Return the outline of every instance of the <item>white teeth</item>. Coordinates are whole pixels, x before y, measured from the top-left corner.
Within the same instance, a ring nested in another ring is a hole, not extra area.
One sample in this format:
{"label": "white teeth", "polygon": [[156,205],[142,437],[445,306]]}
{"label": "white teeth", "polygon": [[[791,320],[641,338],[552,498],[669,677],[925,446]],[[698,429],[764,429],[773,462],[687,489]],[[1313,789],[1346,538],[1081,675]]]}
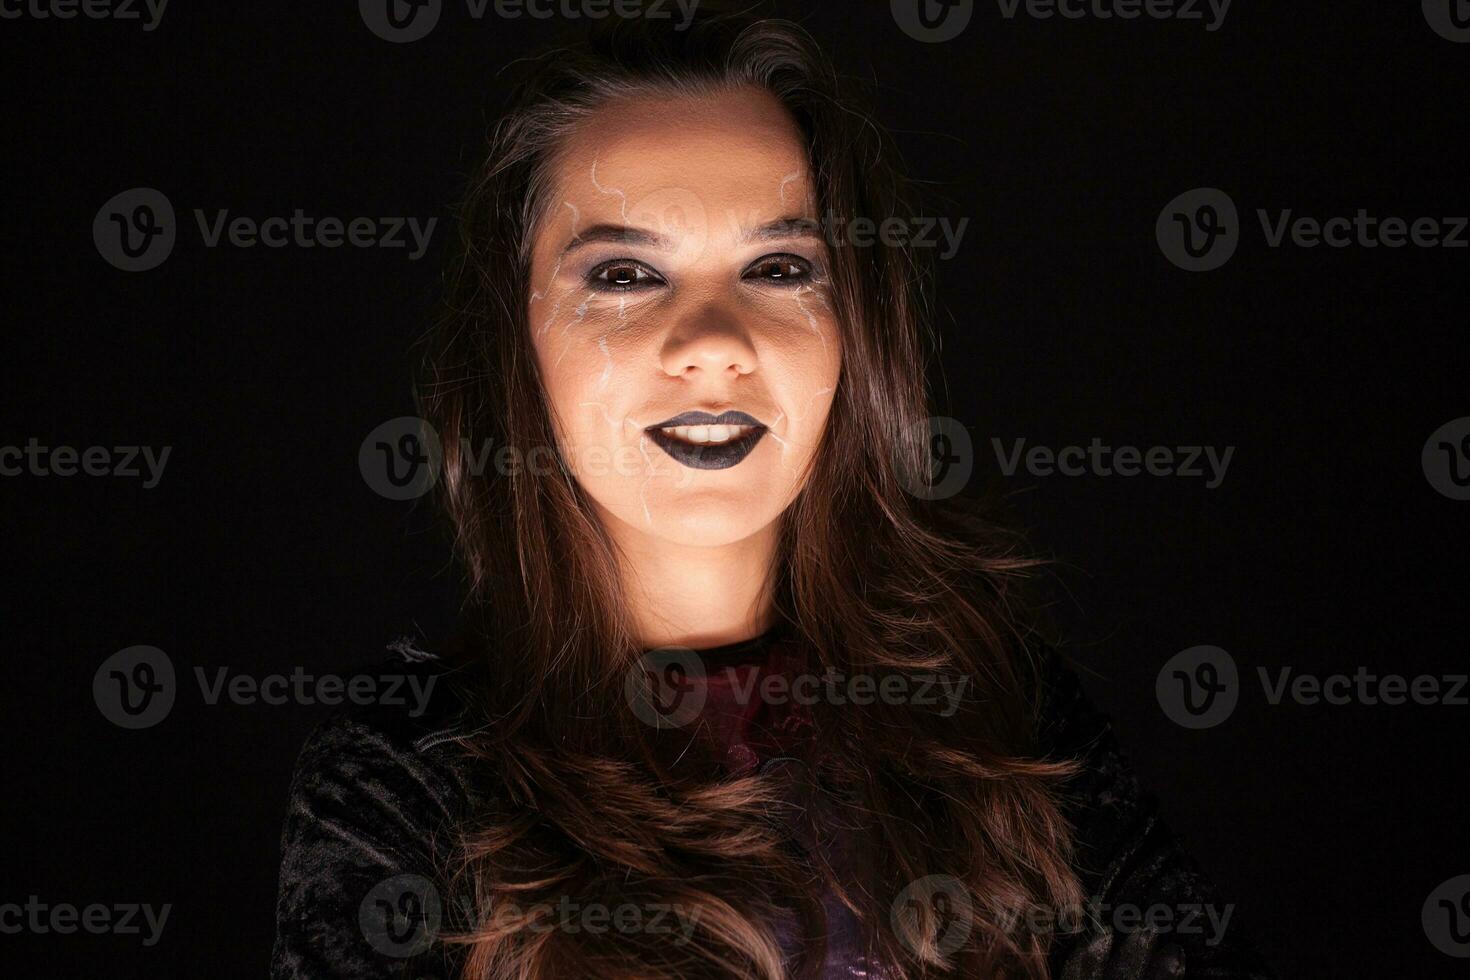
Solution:
{"label": "white teeth", "polygon": [[687,442],[699,444],[721,444],[741,438],[750,432],[753,427],[745,425],[698,425],[694,426],[683,426],[663,427],[660,431],[669,436]]}

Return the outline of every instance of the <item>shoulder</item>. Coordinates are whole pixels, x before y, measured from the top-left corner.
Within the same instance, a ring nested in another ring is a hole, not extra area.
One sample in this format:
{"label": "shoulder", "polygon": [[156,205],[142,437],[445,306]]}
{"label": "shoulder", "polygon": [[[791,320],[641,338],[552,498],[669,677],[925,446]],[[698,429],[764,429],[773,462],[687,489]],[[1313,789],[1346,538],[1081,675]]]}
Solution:
{"label": "shoulder", "polygon": [[373,966],[392,962],[402,951],[384,947],[384,937],[365,933],[363,925],[379,891],[410,887],[441,889],[460,826],[473,800],[457,740],[466,730],[466,711],[455,670],[439,659],[415,653],[397,655],[344,681],[343,708],[316,728],[305,741],[293,769],[282,832],[273,978],[304,977],[349,963],[362,970],[331,975],[377,976]]}
{"label": "shoulder", "polygon": [[1044,748],[1052,752],[1066,754],[1085,754],[1106,747],[1100,744],[1113,738],[1113,727],[1110,719],[1096,708],[1085,692],[1077,667],[1065,654],[1050,646],[1043,646],[1033,655],[1038,685],[1039,740]]}
{"label": "shoulder", "polygon": [[1141,787],[1117,737],[1111,719],[1097,708],[1086,694],[1078,671],[1064,654],[1048,646],[1037,653],[1038,703],[1037,743],[1039,755],[1058,760],[1070,760],[1078,765],[1078,772],[1069,780],[1065,791],[1084,849],[1092,837],[1138,832],[1153,825],[1157,817],[1157,800]]}
{"label": "shoulder", "polygon": [[[1230,925],[1235,906],[1223,900],[1216,887],[1164,821],[1157,799],[1141,786],[1114,733],[1112,723],[1087,697],[1078,673],[1058,651],[1045,650],[1040,665],[1041,692],[1038,744],[1046,758],[1074,760],[1079,768],[1064,790],[1066,809],[1073,826],[1077,871],[1090,905],[1102,912],[1102,931],[1063,935],[1053,951],[1053,969],[1061,976],[1115,975],[1123,963],[1147,963],[1162,976],[1188,963],[1188,974],[1244,980],[1264,980],[1271,975],[1239,927]],[[1136,924],[1144,911],[1165,915],[1173,931],[1164,936]]]}
{"label": "shoulder", "polygon": [[428,745],[437,741],[436,736],[452,737],[462,724],[466,701],[463,694],[464,670],[433,654],[416,649],[406,641],[398,641],[390,647],[392,652],[380,661],[341,680],[334,695],[342,707],[313,731],[306,744],[308,749],[318,743],[344,748],[354,734],[367,732],[386,745]]}
{"label": "shoulder", "polygon": [[339,697],[344,706],[314,729],[301,748],[293,770],[288,817],[315,804],[368,796],[379,802],[391,798],[420,805],[414,812],[430,809],[447,817],[463,790],[457,739],[469,729],[460,671],[438,658],[403,644],[394,654],[368,669],[344,679]]}

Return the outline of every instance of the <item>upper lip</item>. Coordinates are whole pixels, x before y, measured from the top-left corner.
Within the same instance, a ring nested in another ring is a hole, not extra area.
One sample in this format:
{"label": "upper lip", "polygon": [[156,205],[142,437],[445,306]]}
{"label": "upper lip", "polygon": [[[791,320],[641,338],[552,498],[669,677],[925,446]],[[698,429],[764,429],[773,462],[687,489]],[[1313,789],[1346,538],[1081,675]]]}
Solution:
{"label": "upper lip", "polygon": [[764,427],[757,419],[744,412],[728,410],[717,415],[702,411],[687,411],[648,427],[652,429],[701,425],[736,425]]}

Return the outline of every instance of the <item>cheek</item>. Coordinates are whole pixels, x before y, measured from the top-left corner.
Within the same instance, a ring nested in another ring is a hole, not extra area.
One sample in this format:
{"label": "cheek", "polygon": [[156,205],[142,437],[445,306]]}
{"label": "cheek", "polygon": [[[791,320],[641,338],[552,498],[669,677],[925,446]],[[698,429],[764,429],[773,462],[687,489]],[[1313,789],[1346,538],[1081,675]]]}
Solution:
{"label": "cheek", "polygon": [[765,299],[765,314],[780,328],[770,331],[762,356],[762,370],[782,413],[792,446],[810,450],[819,441],[840,372],[841,362],[841,342],[840,329],[825,294],[808,286]]}
{"label": "cheek", "polygon": [[752,304],[754,312],[769,325],[768,343],[780,350],[785,360],[804,362],[812,372],[820,374],[836,364],[840,350],[840,336],[831,301],[825,290],[804,283],[795,287],[766,290],[756,296]]}
{"label": "cheek", "polygon": [[528,319],[535,347],[545,376],[561,373],[563,363],[573,352],[578,336],[584,329],[595,294],[589,291],[576,292],[563,290],[546,295],[538,294],[529,307]]}
{"label": "cheek", "polygon": [[573,445],[609,445],[624,441],[615,417],[622,417],[627,406],[637,401],[638,380],[632,366],[640,359],[635,348],[639,341],[630,305],[598,296],[596,304],[585,294],[564,294],[561,314],[544,317],[540,326],[534,327],[533,342],[548,399],[556,414],[563,440]]}

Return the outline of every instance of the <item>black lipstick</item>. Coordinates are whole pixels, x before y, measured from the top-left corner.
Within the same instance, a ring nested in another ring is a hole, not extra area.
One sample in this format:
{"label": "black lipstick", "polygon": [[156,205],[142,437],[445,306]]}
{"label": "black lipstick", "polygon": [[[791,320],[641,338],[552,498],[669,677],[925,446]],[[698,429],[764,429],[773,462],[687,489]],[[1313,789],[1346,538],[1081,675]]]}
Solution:
{"label": "black lipstick", "polygon": [[[744,412],[726,411],[717,415],[701,411],[690,411],[675,416],[646,429],[649,436],[664,452],[683,465],[698,469],[722,469],[735,466],[746,458],[766,432],[766,427]],[[751,426],[751,431],[740,437],[720,444],[707,444],[693,443],[678,439],[662,431],[666,428],[697,425],[728,425]]]}

